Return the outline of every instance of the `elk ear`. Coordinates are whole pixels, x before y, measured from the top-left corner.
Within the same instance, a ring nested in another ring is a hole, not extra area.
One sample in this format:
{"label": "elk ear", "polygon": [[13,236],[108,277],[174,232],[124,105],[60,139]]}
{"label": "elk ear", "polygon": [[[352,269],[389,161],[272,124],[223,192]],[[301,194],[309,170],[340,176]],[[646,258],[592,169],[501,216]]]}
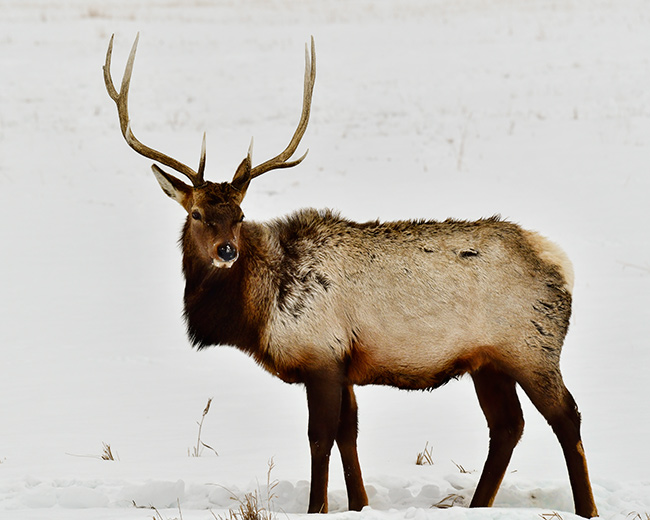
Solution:
{"label": "elk ear", "polygon": [[241,197],[240,202],[243,198],[246,192],[248,187],[251,180],[251,159],[250,154],[240,163],[230,184],[239,192]]}
{"label": "elk ear", "polygon": [[164,192],[171,198],[175,200],[186,209],[189,207],[192,196],[193,189],[177,178],[161,170],[155,163],[152,167],[153,172],[159,184]]}

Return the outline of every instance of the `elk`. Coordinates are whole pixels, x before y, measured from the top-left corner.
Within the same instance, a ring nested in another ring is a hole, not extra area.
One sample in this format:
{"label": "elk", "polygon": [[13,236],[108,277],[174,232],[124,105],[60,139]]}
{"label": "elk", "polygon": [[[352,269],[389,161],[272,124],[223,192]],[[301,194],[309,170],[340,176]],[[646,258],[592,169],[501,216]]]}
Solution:
{"label": "elk", "polygon": [[302,114],[290,143],[278,156],[252,167],[252,145],[230,182],[215,183],[204,179],[206,157],[205,134],[197,171],[141,143],[132,133],[128,110],[128,94],[138,40],[134,41],[118,93],[111,78],[112,36],[103,69],[106,88],[116,104],[122,136],[134,151],[187,177],[191,186],[153,164],[153,172],[163,191],[188,212],[180,242],[185,280],[184,311],[189,339],[198,349],[214,345],[232,345],[248,354],[267,371],[286,382],[305,386],[309,413],[308,436],[311,452],[311,480],[308,513],[327,512],[328,458],[335,442],[338,446],[344,470],[350,510],[360,510],[368,504],[357,453],[358,421],[354,385],[382,384],[405,389],[434,389],[464,374],[470,375],[489,429],[489,453],[469,507],[491,507],[525,423],[516,391],[518,384],[551,426],[564,452],[577,515],[597,517],[580,432],[581,415],[560,374],[559,360],[571,313],[573,272],[569,259],[559,247],[537,233],[496,217],[477,220],[352,222],[329,210],[302,209],[286,217],[264,222],[245,221],[241,206],[252,179],[270,171],[299,165],[307,154],[291,161],[308,125],[316,69],[314,40],[306,51]]}

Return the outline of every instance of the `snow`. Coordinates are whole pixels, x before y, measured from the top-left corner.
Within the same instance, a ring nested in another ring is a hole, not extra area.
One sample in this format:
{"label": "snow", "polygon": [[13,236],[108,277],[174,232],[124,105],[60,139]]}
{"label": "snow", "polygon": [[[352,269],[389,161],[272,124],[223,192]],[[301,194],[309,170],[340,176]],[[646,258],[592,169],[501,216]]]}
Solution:
{"label": "snow", "polygon": [[[208,134],[207,177],[228,181],[255,135],[254,161],[261,162],[286,146],[300,110],[304,43],[314,34],[319,66],[311,122],[301,149],[310,148],[308,159],[298,168],[270,173],[253,181],[243,208],[249,219],[264,220],[306,206],[335,208],[351,219],[474,218],[499,213],[551,238],[566,250],[575,266],[574,316],[562,359],[563,374],[583,414],[583,436],[597,504],[603,518],[643,518],[650,513],[650,417],[648,380],[650,323],[650,242],[648,238],[650,179],[650,5],[643,1],[588,0],[511,2],[503,0],[299,1],[291,0],[228,2],[193,1],[1,0],[0,5],[0,243],[0,343],[2,351],[0,393],[0,517],[14,520],[145,519],[156,513],[138,506],[155,506],[163,518],[209,519],[238,504],[230,498],[257,490],[264,497],[269,459],[273,458],[274,510],[292,520],[306,518],[309,470],[304,390],[275,380],[235,349],[190,350],[181,317],[182,278],[177,238],[184,213],[160,191],[145,160],[128,149],[119,133],[115,108],[104,89],[101,68],[110,35],[115,32],[113,75],[119,78],[136,32],[141,34],[130,96],[133,130],[141,140],[191,165],[197,165],[202,131]],[[563,458],[552,432],[522,395],[527,426],[492,510],[467,509],[486,454],[488,434],[469,379],[463,379],[431,393],[360,387],[360,456],[371,505],[360,513],[347,512],[341,465],[334,455],[330,475],[330,517],[363,520],[549,518],[555,510],[565,520],[575,517]],[[207,398],[214,397],[201,437],[218,451],[189,457]],[[429,441],[435,465],[415,466],[414,459]],[[108,443],[120,460],[101,461],[102,443]],[[449,509],[430,507],[452,495],[459,501]]]}

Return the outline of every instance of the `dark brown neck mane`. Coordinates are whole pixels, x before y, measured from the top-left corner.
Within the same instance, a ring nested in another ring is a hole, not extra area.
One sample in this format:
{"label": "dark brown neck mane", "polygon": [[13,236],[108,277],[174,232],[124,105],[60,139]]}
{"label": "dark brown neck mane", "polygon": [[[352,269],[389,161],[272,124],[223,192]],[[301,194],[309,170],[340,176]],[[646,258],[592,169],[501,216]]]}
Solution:
{"label": "dark brown neck mane", "polygon": [[239,258],[231,268],[218,268],[209,263],[198,254],[189,234],[189,218],[183,230],[180,242],[183,250],[183,271],[186,281],[184,297],[184,315],[186,320],[188,336],[192,344],[199,349],[214,345],[232,345],[251,353],[259,349],[260,341],[259,333],[260,329],[259,324],[253,322],[256,313],[248,312],[245,281],[250,278],[247,274],[252,267],[250,248],[246,242],[251,239],[242,230],[242,242],[246,245],[241,248]]}

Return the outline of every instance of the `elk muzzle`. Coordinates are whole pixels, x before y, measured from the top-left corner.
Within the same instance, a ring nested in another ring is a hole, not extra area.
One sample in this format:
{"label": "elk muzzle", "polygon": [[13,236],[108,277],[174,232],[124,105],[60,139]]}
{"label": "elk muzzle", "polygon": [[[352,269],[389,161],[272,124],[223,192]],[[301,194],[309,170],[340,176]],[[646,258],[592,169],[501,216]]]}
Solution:
{"label": "elk muzzle", "polygon": [[216,255],[212,255],[212,262],[215,267],[224,268],[230,268],[238,258],[239,254],[237,247],[231,241],[227,241],[220,244],[215,244],[214,250],[216,250]]}
{"label": "elk muzzle", "polygon": [[239,237],[242,224],[238,223],[231,228],[230,233],[226,232],[212,238],[212,244],[209,248],[209,253],[213,266],[219,268],[230,268],[236,262],[239,257]]}

